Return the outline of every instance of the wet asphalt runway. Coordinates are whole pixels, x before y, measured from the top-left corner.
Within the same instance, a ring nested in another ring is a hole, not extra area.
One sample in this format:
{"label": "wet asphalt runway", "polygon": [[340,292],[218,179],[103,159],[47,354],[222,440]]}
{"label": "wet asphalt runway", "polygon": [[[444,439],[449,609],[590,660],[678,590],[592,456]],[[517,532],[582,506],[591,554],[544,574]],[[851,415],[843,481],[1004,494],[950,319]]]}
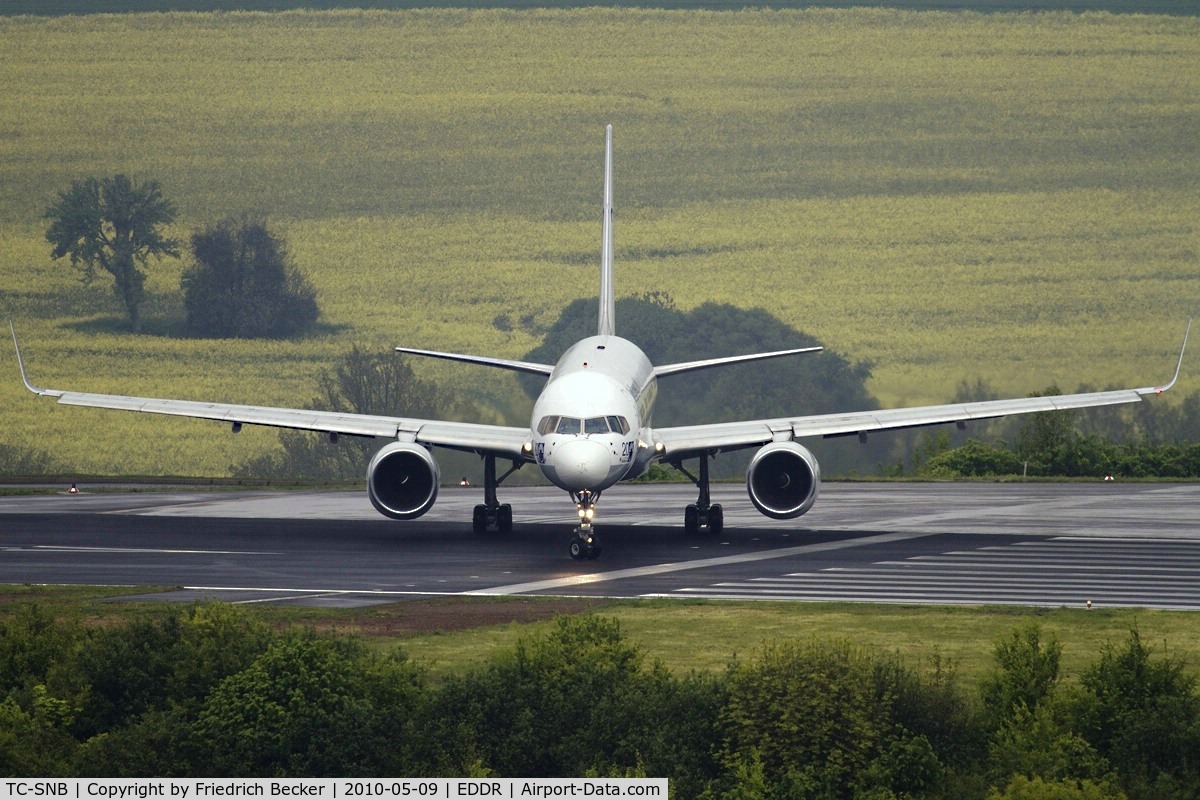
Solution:
{"label": "wet asphalt runway", "polygon": [[76,584],[180,587],[166,595],[174,599],[217,598],[234,602],[272,602],[330,606],[360,605],[447,594],[704,597],[795,601],[832,600],[909,603],[1133,606],[1200,609],[1200,484],[827,484],[814,510],[795,521],[770,521],[752,508],[741,485],[714,486],[713,499],[725,506],[726,529],[720,536],[682,534],[682,507],[696,498],[689,485],[621,486],[602,497],[597,522],[605,551],[597,561],[572,561],[565,551],[575,511],[564,492],[543,488],[503,488],[500,499],[514,506],[514,531],[508,535],[471,533],[471,507],[481,496],[478,490],[443,489],[435,508],[422,519],[402,523],[378,516],[362,492],[213,492],[113,493],[0,497],[0,583]]}

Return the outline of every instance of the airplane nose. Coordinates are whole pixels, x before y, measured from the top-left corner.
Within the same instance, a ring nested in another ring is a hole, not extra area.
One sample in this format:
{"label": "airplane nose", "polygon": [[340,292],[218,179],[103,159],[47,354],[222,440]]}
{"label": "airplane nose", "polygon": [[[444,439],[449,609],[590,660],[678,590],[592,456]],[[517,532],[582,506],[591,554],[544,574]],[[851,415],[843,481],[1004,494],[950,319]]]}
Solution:
{"label": "airplane nose", "polygon": [[584,439],[563,443],[556,448],[552,457],[555,471],[560,483],[577,490],[593,488],[607,477],[609,469],[609,453],[605,446],[597,442]]}

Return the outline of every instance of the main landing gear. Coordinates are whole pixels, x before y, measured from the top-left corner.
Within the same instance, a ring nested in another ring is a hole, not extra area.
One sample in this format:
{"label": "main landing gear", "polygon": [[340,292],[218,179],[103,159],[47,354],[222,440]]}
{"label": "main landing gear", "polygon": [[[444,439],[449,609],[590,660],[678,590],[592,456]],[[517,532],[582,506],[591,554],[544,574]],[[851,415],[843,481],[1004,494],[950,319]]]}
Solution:
{"label": "main landing gear", "polygon": [[585,490],[571,493],[572,498],[576,503],[580,524],[573,530],[568,547],[568,551],[572,559],[579,560],[589,560],[597,558],[601,553],[600,539],[592,524],[596,503],[600,497],[600,493]]}
{"label": "main landing gear", "polygon": [[684,528],[686,536],[696,535],[702,528],[713,534],[719,534],[723,529],[723,507],[719,504],[710,504],[709,481],[709,454],[706,452],[699,455],[699,476],[694,476],[682,466],[682,461],[669,462],[686,476],[698,487],[699,493],[697,503],[686,505],[684,516]]}
{"label": "main landing gear", "polygon": [[474,533],[483,533],[492,528],[501,533],[509,533],[512,529],[512,508],[510,504],[499,504],[497,496],[497,487],[510,475],[522,466],[523,462],[515,461],[510,469],[497,479],[495,457],[491,455],[484,455],[484,503],[474,507],[472,523]]}

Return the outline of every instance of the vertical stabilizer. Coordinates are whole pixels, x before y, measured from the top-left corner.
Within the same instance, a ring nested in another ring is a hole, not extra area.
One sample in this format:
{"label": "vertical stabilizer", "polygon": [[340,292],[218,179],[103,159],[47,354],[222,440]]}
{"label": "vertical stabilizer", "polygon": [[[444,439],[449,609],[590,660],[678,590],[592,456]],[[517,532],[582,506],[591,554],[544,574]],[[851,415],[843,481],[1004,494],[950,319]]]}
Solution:
{"label": "vertical stabilizer", "polygon": [[605,336],[615,335],[614,325],[615,307],[613,272],[613,213],[612,166],[612,126],[608,125],[606,130],[604,192],[602,231],[601,275],[599,305],[598,335]]}

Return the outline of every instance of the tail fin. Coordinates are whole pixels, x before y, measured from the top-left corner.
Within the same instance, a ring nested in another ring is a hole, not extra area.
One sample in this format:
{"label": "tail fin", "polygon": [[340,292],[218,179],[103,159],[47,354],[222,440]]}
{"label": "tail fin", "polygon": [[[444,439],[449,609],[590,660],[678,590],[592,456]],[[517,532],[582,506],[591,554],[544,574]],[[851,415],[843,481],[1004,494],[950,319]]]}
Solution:
{"label": "tail fin", "polygon": [[602,233],[601,274],[599,307],[598,336],[614,336],[615,301],[613,271],[612,142],[612,128],[611,124],[606,127],[604,194]]}

